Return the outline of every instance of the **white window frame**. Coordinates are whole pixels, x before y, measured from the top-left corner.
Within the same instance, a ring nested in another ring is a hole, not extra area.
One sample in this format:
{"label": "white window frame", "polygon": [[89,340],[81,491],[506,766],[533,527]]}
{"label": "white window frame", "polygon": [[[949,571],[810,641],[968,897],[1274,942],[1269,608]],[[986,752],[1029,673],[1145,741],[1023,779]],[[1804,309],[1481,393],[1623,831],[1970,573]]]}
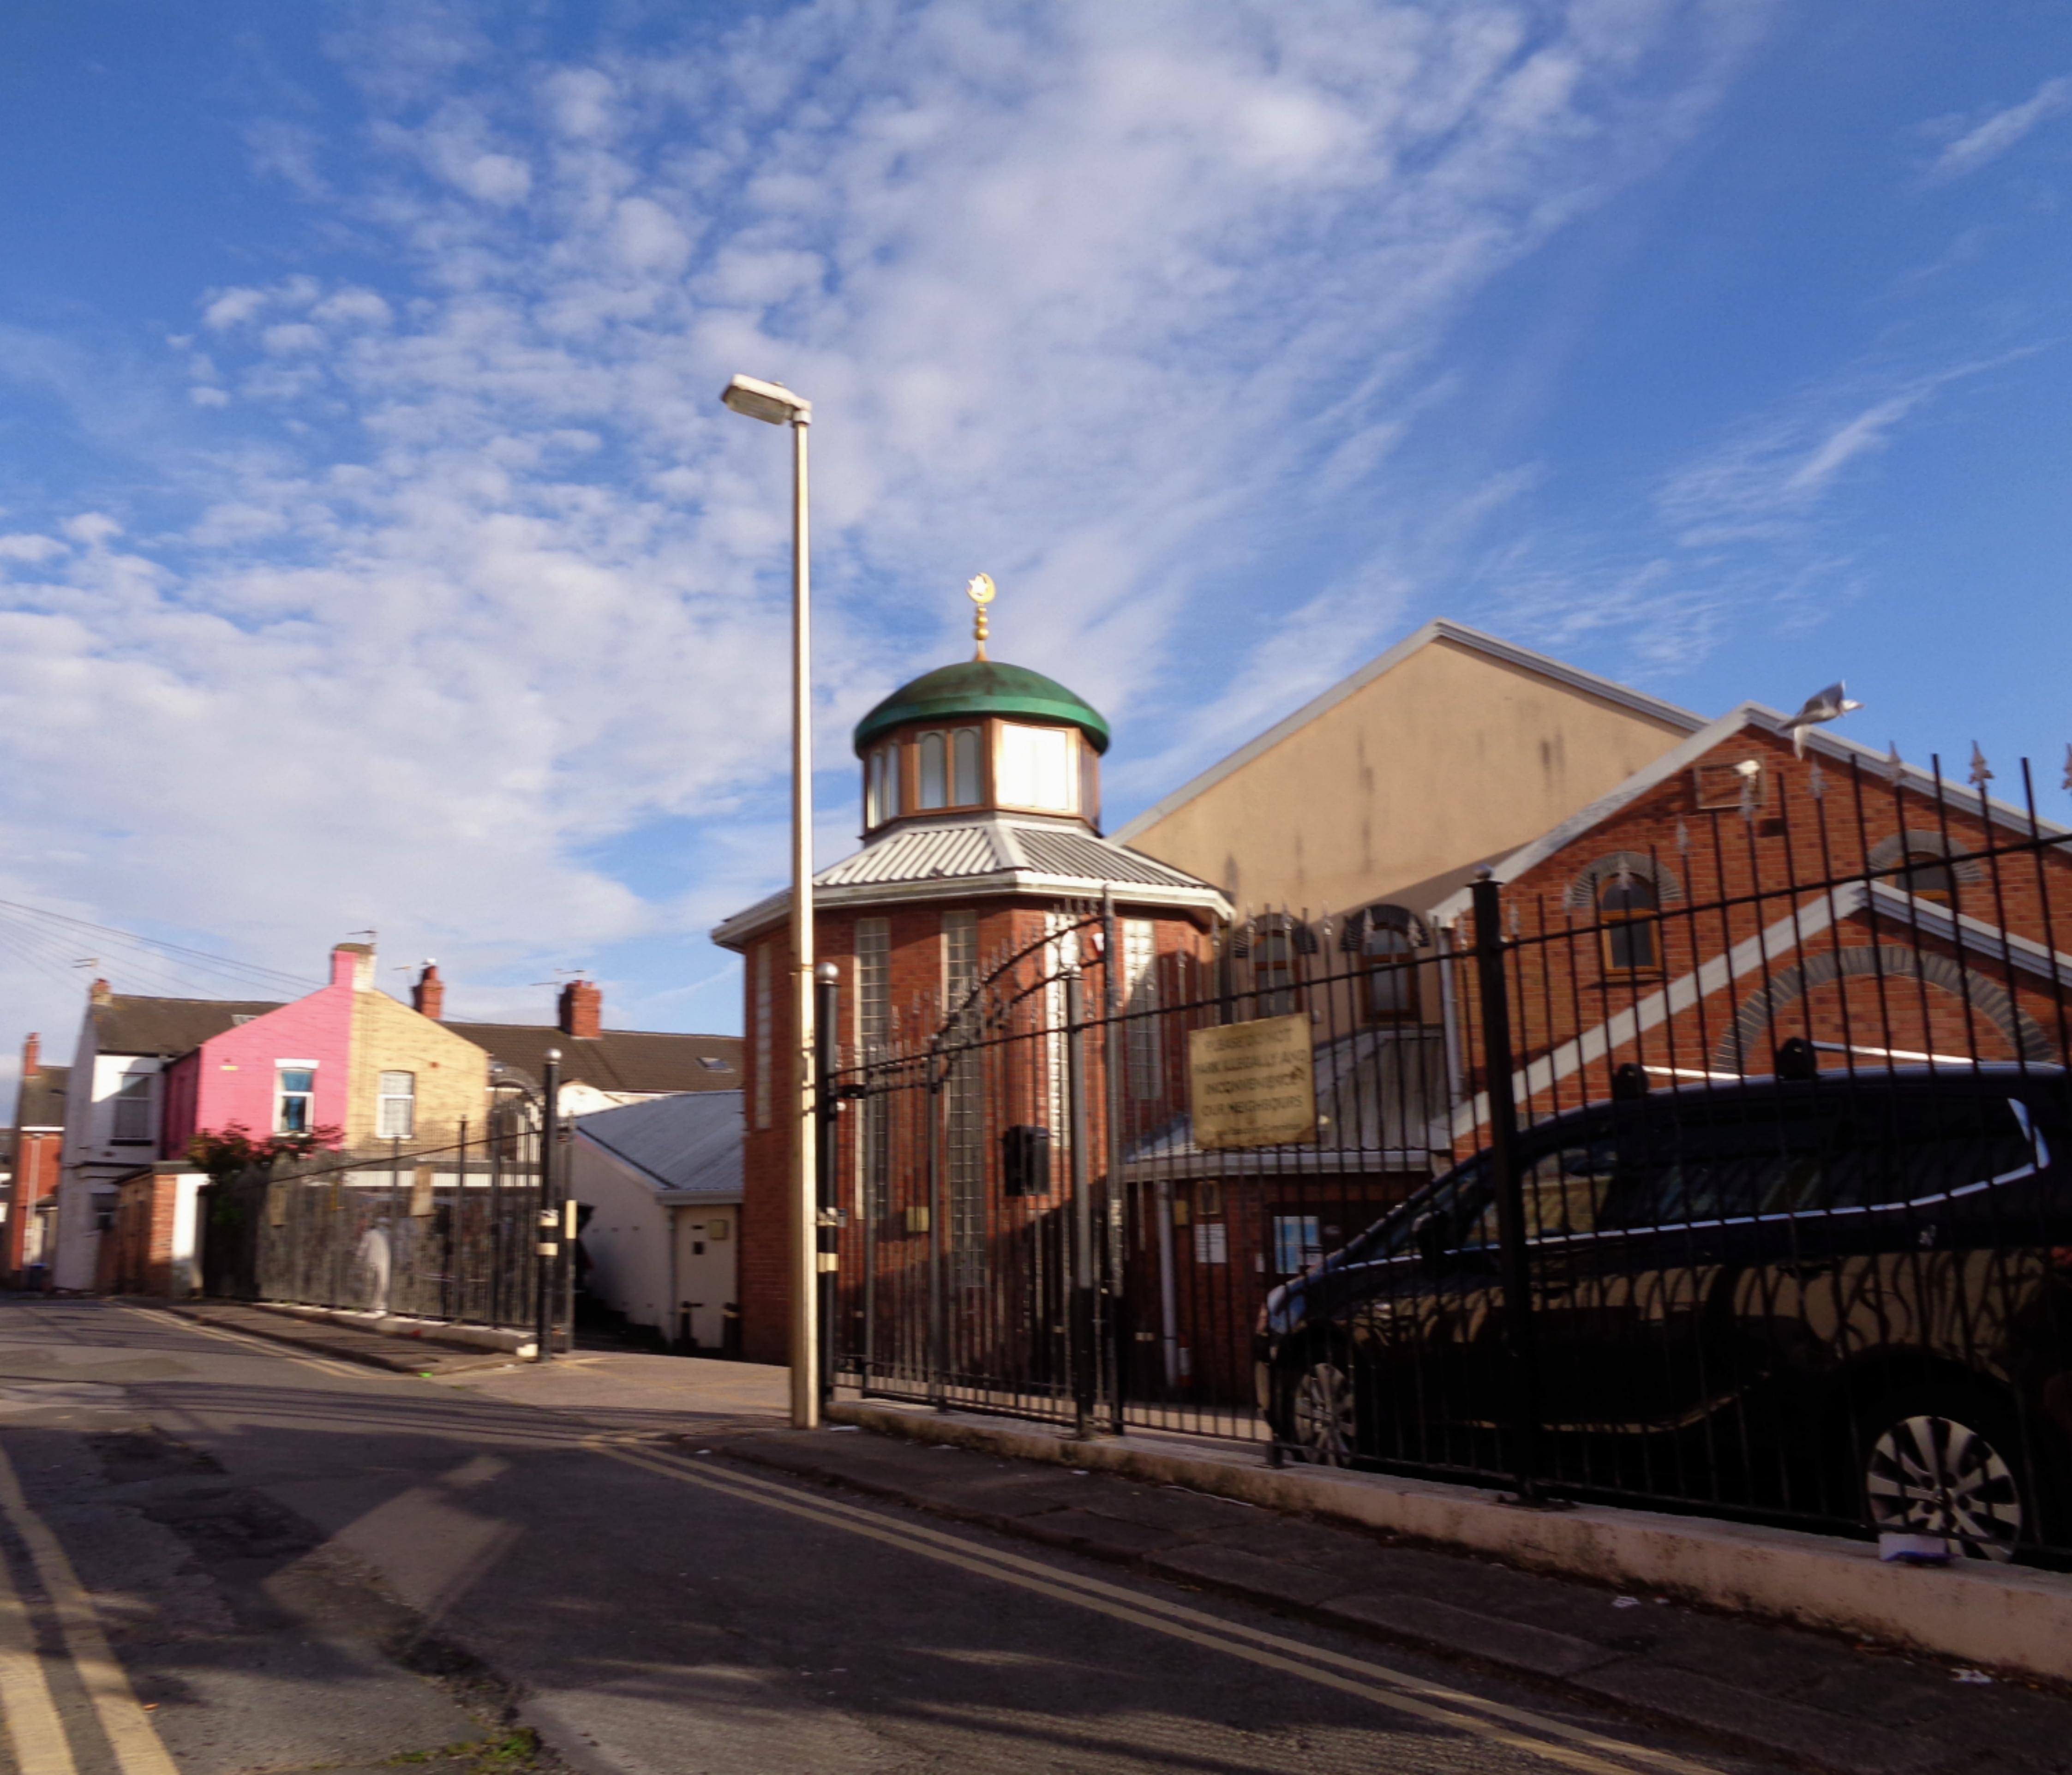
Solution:
{"label": "white window frame", "polygon": [[[155,1083],[158,1074],[155,1069],[134,1068],[121,1074],[109,1099],[110,1105],[110,1144],[126,1145],[150,1145],[154,1143],[158,1091]],[[125,1111],[136,1111],[141,1125],[134,1133],[125,1131],[130,1121]]]}
{"label": "white window frame", "polygon": [[1073,815],[1079,811],[1079,775],[1077,743],[1082,738],[1075,729],[1003,721],[997,724],[994,762],[995,799],[1000,805],[1037,811]]}
{"label": "white window frame", "polygon": [[[409,1070],[382,1070],[378,1075],[376,1105],[376,1138],[388,1140],[413,1140],[415,1136],[416,1073]],[[390,1127],[391,1104],[402,1104],[401,1128]],[[391,1080],[400,1079],[407,1082],[407,1089],[400,1092],[391,1090]]]}
{"label": "white window frame", "polygon": [[[315,1101],[319,1062],[314,1060],[278,1058],[274,1061],[273,1131],[275,1134],[308,1133],[317,1127]],[[283,1112],[289,1095],[284,1076],[290,1072],[307,1072],[310,1075],[309,1089],[292,1094],[302,1099],[306,1104],[305,1125],[300,1129],[287,1127]]]}

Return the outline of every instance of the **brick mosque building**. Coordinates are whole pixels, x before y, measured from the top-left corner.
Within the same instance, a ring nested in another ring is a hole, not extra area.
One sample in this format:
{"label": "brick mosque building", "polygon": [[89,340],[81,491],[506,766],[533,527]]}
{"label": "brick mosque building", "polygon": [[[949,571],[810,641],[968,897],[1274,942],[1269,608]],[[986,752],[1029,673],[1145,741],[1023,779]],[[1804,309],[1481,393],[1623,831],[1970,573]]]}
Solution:
{"label": "brick mosque building", "polygon": [[[1104,717],[1074,692],[1034,671],[986,658],[982,614],[976,658],[928,672],[886,696],[856,728],[863,847],[815,876],[816,959],[834,964],[839,976],[838,1056],[848,1066],[922,1044],[997,960],[1050,939],[1067,943],[1090,908],[1112,904],[1124,992],[1140,1005],[1207,952],[1210,932],[1231,913],[1220,890],[1101,834],[1100,763],[1111,738]],[[791,1151],[798,1046],[793,1032],[787,892],[779,892],[726,919],[712,935],[743,957],[746,1138],[739,1278],[742,1354],[752,1361],[783,1362],[787,1355]],[[997,1134],[976,1095],[967,1110],[950,1104],[949,1255],[968,1275],[983,1272],[976,1259],[1019,1205],[1004,1202]],[[895,1212],[884,1183],[888,1131],[858,1130],[841,1143],[841,1198],[850,1226],[845,1254],[869,1226],[874,1263],[893,1266],[927,1231],[910,1212]],[[1038,1119],[1059,1089],[1051,1079],[1033,1086]]]}

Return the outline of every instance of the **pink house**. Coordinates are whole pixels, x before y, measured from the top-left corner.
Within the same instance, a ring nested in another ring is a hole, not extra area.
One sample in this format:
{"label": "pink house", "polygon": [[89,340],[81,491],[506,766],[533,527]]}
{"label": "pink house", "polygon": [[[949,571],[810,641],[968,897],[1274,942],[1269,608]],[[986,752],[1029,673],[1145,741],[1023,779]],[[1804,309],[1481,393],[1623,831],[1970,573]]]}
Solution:
{"label": "pink house", "polygon": [[340,944],[331,951],[330,984],[303,998],[243,1019],[174,1061],[166,1070],[160,1154],[167,1158],[183,1157],[195,1132],[241,1124],[255,1137],[347,1125],[356,992],[368,989],[373,952],[364,944]]}

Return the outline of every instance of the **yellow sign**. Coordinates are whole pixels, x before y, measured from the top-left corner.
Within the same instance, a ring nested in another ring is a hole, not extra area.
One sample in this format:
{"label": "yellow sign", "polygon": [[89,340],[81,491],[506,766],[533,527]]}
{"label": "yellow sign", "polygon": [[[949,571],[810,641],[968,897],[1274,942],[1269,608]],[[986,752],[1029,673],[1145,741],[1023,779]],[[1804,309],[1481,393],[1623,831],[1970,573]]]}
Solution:
{"label": "yellow sign", "polygon": [[1194,1144],[1202,1150],[1253,1148],[1309,1140],[1314,1137],[1317,1118],[1309,1017],[1297,1013],[1190,1031],[1189,1042]]}

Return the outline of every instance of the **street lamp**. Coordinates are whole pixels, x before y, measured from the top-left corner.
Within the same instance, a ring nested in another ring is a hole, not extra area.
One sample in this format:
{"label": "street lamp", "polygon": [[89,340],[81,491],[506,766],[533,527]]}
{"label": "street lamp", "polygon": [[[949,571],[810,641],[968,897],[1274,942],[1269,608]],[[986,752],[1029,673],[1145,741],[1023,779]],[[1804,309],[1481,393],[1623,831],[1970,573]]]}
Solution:
{"label": "street lamp", "polygon": [[792,1425],[799,1428],[816,1428],[820,1419],[818,1202],[816,1185],[816,1128],[812,1096],[810,1059],[815,1050],[814,934],[812,914],[810,660],[807,436],[812,404],[779,384],[737,374],[722,392],[721,401],[734,412],[774,425],[790,424],[793,436],[792,861],[791,910],[792,977],[792,1201],[791,1380]]}

